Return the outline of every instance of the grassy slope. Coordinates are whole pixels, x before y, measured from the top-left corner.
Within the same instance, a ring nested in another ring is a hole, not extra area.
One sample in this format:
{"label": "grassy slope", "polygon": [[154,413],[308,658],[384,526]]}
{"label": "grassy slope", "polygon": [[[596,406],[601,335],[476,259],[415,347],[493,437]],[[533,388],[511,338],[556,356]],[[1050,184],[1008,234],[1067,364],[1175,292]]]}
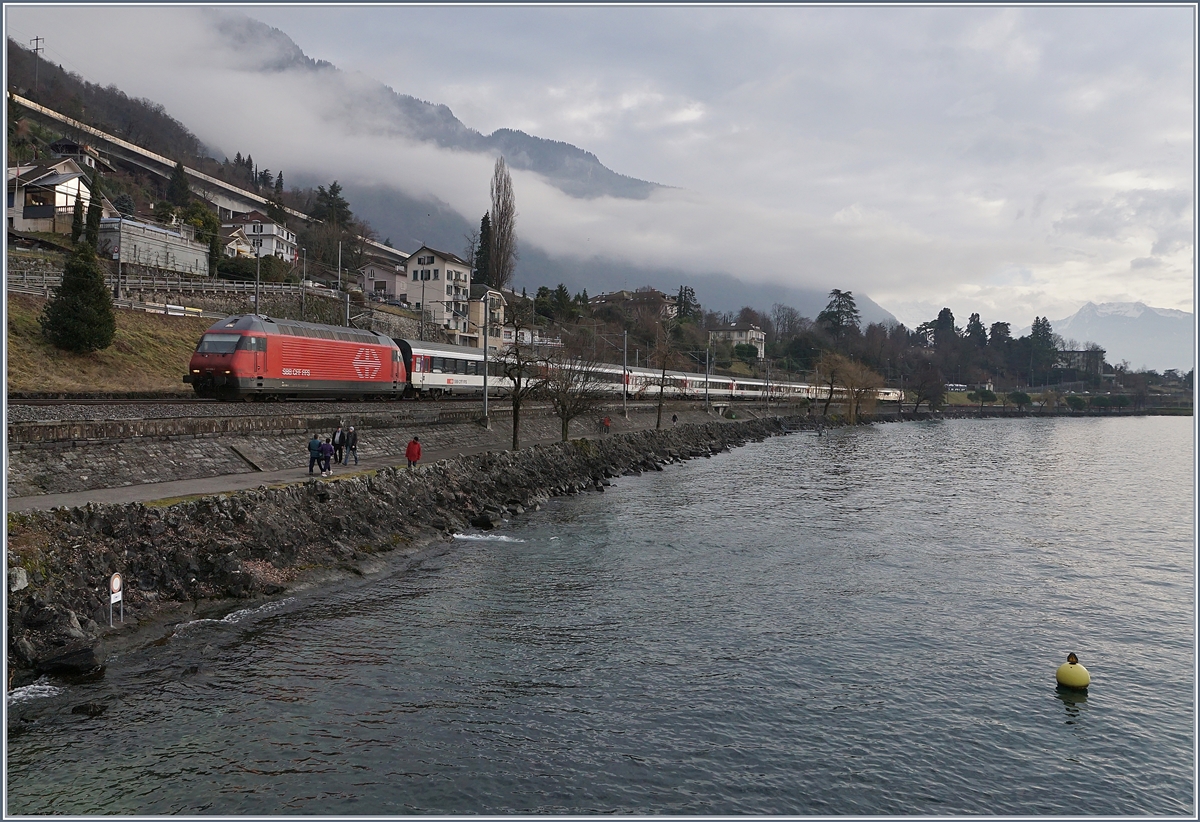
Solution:
{"label": "grassy slope", "polygon": [[42,339],[38,319],[45,301],[41,298],[11,293],[7,298],[8,321],[7,342],[8,392],[177,392],[191,395],[192,389],[181,381],[199,336],[212,324],[212,320],[188,317],[174,317],[123,310],[116,310],[117,330],[113,346],[86,356],[57,350]]}

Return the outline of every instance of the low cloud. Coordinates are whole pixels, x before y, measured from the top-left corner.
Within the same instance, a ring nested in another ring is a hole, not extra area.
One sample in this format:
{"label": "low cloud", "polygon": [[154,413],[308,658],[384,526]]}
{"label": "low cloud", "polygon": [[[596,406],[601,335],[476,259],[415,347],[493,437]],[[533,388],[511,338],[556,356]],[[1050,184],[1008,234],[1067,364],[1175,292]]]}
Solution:
{"label": "low cloud", "polygon": [[[46,36],[47,57],[93,81],[159,102],[210,146],[248,154],[284,175],[392,187],[418,198],[441,201],[473,225],[487,208],[492,156],[443,149],[414,139],[396,124],[388,87],[449,106],[470,129],[508,127],[576,144],[616,171],[671,186],[643,200],[570,197],[537,174],[514,170],[520,240],[560,257],[607,257],[634,265],[730,274],[746,280],[866,293],[886,307],[947,305],[1019,324],[1036,315],[1066,316],[1087,300],[1121,292],[1165,308],[1191,305],[1192,201],[1190,150],[1158,151],[1166,140],[1190,144],[1192,58],[1188,10],[1054,9],[793,9],[533,8],[255,7],[247,11],[282,29],[266,36],[229,8],[11,6],[5,13],[16,40]],[[403,34],[419,30],[432,41],[455,42],[454,57],[426,61]],[[297,63],[300,52],[289,37],[303,43],[308,57],[336,62],[346,71]]]}

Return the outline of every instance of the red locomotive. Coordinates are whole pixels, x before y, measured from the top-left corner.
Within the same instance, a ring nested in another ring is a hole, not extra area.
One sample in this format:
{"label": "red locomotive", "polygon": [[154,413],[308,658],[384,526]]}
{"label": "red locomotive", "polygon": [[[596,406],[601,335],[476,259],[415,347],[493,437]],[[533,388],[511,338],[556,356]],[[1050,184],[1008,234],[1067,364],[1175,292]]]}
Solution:
{"label": "red locomotive", "polygon": [[202,337],[189,363],[189,373],[182,378],[202,397],[227,400],[323,398],[401,398],[407,386],[407,375],[399,347],[390,337],[372,331],[251,315],[236,315],[215,323]]}

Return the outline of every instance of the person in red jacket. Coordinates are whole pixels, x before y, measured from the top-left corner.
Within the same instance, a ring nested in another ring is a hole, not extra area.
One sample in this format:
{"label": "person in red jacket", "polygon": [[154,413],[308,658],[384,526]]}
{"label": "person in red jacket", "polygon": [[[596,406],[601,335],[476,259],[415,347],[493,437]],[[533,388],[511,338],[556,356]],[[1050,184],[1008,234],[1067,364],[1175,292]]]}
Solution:
{"label": "person in red jacket", "polygon": [[418,436],[414,436],[412,440],[407,444],[406,455],[409,469],[415,468],[421,457],[421,448]]}

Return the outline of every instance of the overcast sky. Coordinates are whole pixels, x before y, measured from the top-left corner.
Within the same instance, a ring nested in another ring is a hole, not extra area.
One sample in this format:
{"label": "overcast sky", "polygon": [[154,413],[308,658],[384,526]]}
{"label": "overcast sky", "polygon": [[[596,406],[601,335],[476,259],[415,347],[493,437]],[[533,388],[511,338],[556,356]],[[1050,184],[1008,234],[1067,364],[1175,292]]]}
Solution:
{"label": "overcast sky", "polygon": [[240,7],[241,12],[281,30],[309,55],[352,74],[319,86],[295,72],[264,72],[254,49],[217,33],[215,21],[240,9],[69,6],[6,6],[8,35],[22,43],[44,36],[47,58],[91,80],[157,101],[210,145],[251,152],[268,166],[345,180],[372,177],[444,201],[474,222],[486,208],[492,159],[385,141],[335,113],[368,78],[424,100],[445,104],[468,126],[486,134],[503,126],[578,145],[618,172],[673,187],[644,201],[571,199],[528,173],[514,173],[520,241],[560,255],[594,255],[867,294],[911,326],[950,306],[961,323],[972,312],[1022,328],[1036,315],[1065,318],[1086,302],[1129,301],[1192,311],[1194,290],[1194,24],[1192,8],[704,7]]}

